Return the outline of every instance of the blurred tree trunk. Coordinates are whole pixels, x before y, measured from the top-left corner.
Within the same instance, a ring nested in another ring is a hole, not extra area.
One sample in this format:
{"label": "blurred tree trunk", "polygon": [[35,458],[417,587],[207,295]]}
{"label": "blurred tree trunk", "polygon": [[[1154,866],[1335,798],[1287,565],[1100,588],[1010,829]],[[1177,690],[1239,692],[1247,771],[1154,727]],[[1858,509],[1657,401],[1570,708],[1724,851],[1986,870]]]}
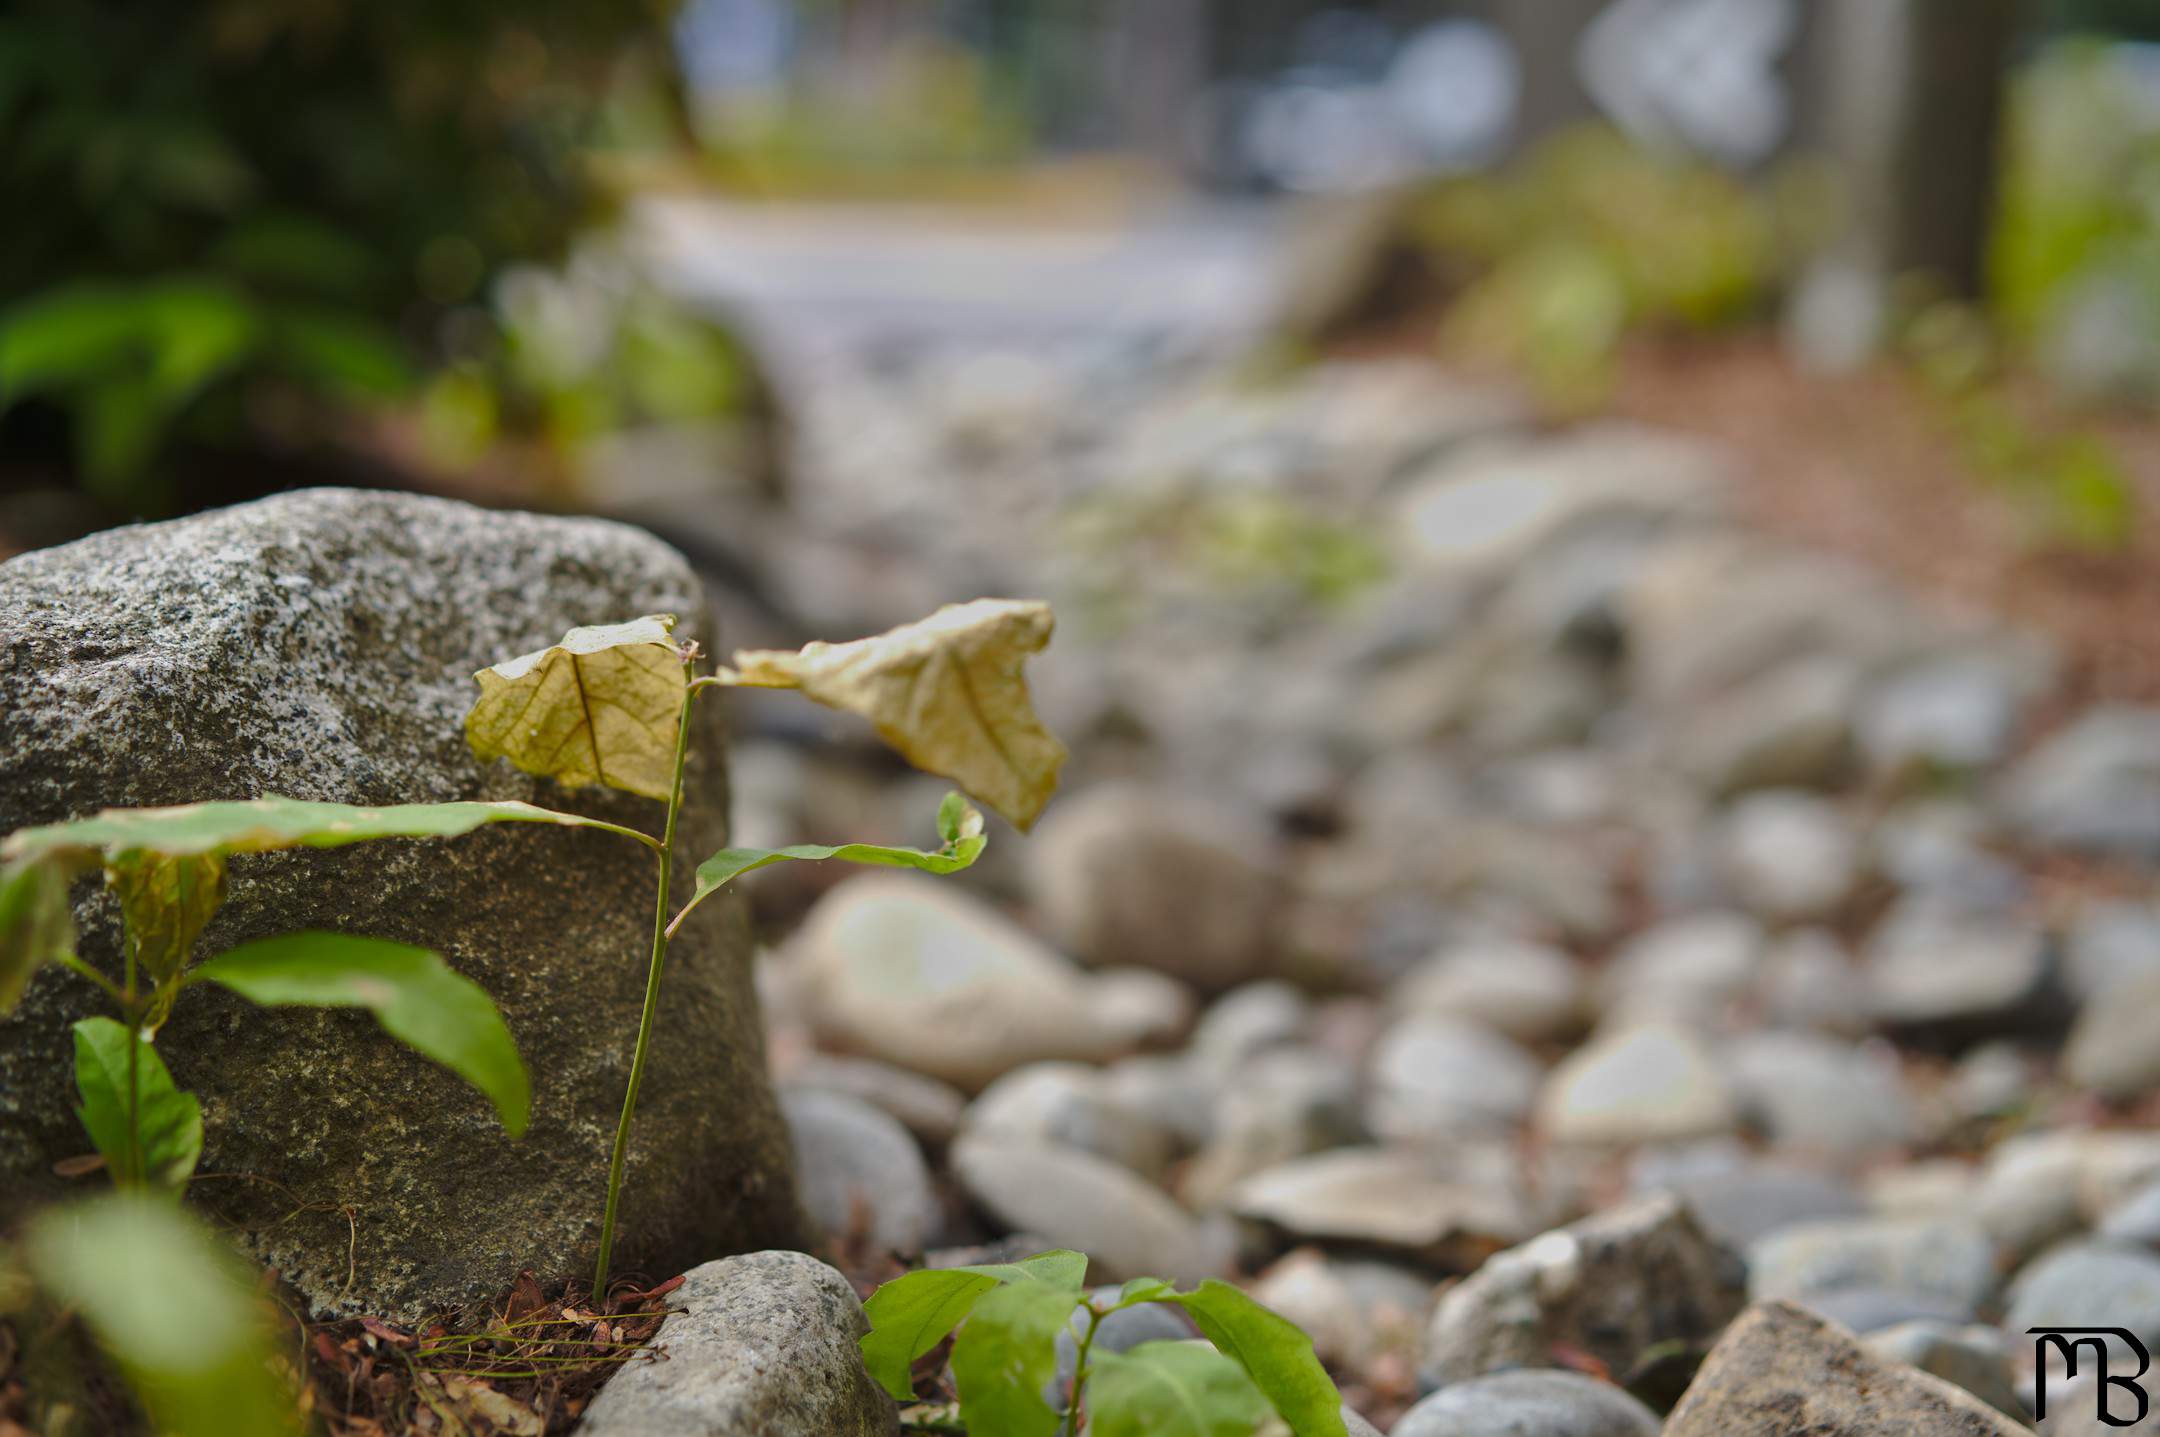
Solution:
{"label": "blurred tree trunk", "polygon": [[1609,0],[1496,0],[1491,17],[1514,48],[1520,68],[1521,88],[1513,143],[1518,152],[1557,129],[1598,118],[1600,111],[1582,83],[1578,71],[1579,46],[1584,33]]}
{"label": "blurred tree trunk", "polygon": [[1809,134],[1835,158],[1847,185],[1848,233],[1841,249],[1846,260],[1885,278],[1916,270],[1935,274],[1959,296],[1977,296],[1993,201],[1997,136],[2007,61],[2020,16],[2021,0],[1819,0],[1813,36]]}

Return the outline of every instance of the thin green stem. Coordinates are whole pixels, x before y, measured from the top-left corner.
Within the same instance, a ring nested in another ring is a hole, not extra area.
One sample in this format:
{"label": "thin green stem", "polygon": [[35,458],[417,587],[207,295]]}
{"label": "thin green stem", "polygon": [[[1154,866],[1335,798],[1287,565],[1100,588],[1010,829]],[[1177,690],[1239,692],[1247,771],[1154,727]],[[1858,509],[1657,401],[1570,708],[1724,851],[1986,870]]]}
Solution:
{"label": "thin green stem", "polygon": [[1082,1387],[1089,1373],[1088,1362],[1093,1340],[1105,1314],[1090,1301],[1087,1305],[1090,1316],[1087,1328],[1077,1348],[1073,1381],[1068,1397],[1068,1404],[1064,1429],[1065,1437],[1077,1437],[1082,1409]]}
{"label": "thin green stem", "polygon": [[680,808],[695,686],[686,685],[679,712],[672,781],[666,812],[664,834],[658,846],[658,875],[652,946],[642,1011],[627,1088],[612,1147],[606,1199],[593,1286],[593,1301],[604,1307],[629,1135],[646,1064],[668,943],[668,914],[674,841]]}

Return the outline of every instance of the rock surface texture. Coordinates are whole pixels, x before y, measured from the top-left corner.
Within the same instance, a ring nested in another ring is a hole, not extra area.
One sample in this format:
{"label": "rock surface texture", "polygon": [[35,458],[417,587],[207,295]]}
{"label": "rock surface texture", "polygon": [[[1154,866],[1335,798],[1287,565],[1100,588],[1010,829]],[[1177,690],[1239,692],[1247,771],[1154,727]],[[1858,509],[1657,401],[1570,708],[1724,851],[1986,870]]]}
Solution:
{"label": "rock surface texture", "polygon": [[[713,643],[698,582],[679,555],[645,533],[612,523],[501,513],[420,497],[315,489],[171,523],[121,529],[0,564],[0,831],[101,809],[277,795],[370,804],[474,798],[530,800],[654,829],[660,805],[608,789],[568,791],[470,755],[461,729],[478,667],[555,642],[568,627],[674,611],[681,636]],[[235,859],[228,900],[198,951],[309,926],[433,946],[497,1000],[535,1082],[531,1132],[513,1143],[471,1089],[397,1045],[361,1013],[256,1009],[219,990],[190,991],[158,1042],[177,1082],[201,1094],[206,1144],[201,1170],[251,1179],[198,1184],[196,1194],[321,1311],[400,1315],[492,1298],[524,1267],[546,1279],[584,1270],[596,1239],[606,1160],[643,992],[653,861],[639,846],[603,833],[508,824],[444,842],[393,841]],[[617,1266],[665,1275],[717,1252],[792,1243],[802,1236],[783,1130],[769,1088],[740,915],[726,908],[687,925],[674,950],[626,1187]],[[88,1149],[72,1113],[69,1023],[104,1007],[85,981],[49,967],[0,1035],[0,1206],[52,1195],[51,1164]],[[691,863],[726,840],[721,712],[702,709],[678,842]],[[76,892],[86,954],[100,962],[118,950],[116,907],[88,883]]]}
{"label": "rock surface texture", "polygon": [[1798,1432],[1840,1437],[2005,1437],[2029,1430],[1959,1388],[1926,1373],[1876,1358],[1845,1330],[1801,1308],[1780,1301],[1756,1305],[1736,1321],[1709,1356],[1664,1428],[1665,1437],[1791,1437]]}
{"label": "rock surface texture", "polygon": [[854,1292],[840,1272],[799,1252],[765,1251],[707,1263],[692,1270],[669,1301],[676,1308],[651,1345],[658,1359],[626,1363],[595,1398],[578,1430],[584,1437],[879,1437],[899,1432],[896,1405],[863,1368],[858,1342],[869,1326]]}

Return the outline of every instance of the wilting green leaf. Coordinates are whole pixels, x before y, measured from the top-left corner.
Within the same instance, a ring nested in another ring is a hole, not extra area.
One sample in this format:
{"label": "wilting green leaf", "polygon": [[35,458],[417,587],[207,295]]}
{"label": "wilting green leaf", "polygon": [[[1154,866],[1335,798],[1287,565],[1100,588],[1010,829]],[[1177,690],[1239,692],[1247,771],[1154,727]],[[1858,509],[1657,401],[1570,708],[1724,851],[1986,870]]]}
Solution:
{"label": "wilting green leaf", "polygon": [[1270,1415],[1269,1403],[1240,1365],[1222,1353],[1197,1342],[1158,1341],[1141,1344],[1124,1353],[1091,1353],[1085,1390],[1089,1437],[1250,1437]]}
{"label": "wilting green leaf", "polygon": [[1054,622],[1049,606],[1038,601],[981,599],[944,607],[925,619],[870,638],[839,644],[816,642],[799,651],[738,651],[730,681],[753,686],[800,688],[812,700],[868,718],[886,741],[919,768],[951,779],[1025,831],[1053,794],[1066,751],[1035,715],[1023,670],[1026,659],[1048,645]]}
{"label": "wilting green leaf", "polygon": [[717,851],[697,867],[695,892],[683,909],[684,913],[746,872],[781,862],[838,860],[860,864],[912,868],[942,875],[970,867],[986,845],[982,816],[955,792],[941,805],[939,821],[943,847],[932,851],[856,843],[833,846],[801,844],[776,849],[728,848]]}
{"label": "wilting green leaf", "polygon": [[960,1401],[962,1417],[971,1433],[997,1434],[1001,1437],[1052,1437],[1060,1421],[1041,1395],[1056,1376],[1055,1339],[1070,1317],[1078,1295],[1046,1281],[1021,1281],[1004,1284],[980,1298],[962,1327],[952,1350],[951,1366]]}
{"label": "wilting green leaf", "polygon": [[915,1271],[881,1285],[864,1306],[873,1327],[860,1341],[866,1369],[893,1397],[904,1402],[912,1397],[910,1371],[912,1364],[969,1315],[982,1296],[1003,1283],[1040,1282],[1066,1294],[1067,1310],[1078,1300],[1087,1262],[1085,1254],[1057,1249],[1012,1264],[995,1264]]}
{"label": "wilting green leaf", "polygon": [[171,856],[250,853],[297,847],[332,847],[386,837],[453,837],[494,822],[532,822],[597,828],[620,833],[633,832],[617,825],[515,801],[472,801],[371,807],[270,797],[255,800],[219,801],[160,808],[106,809],[88,818],[16,831],[0,844],[0,859],[25,860],[49,854],[84,856],[140,850]]}
{"label": "wilting green leaf", "polygon": [[1314,1353],[1310,1340],[1301,1329],[1230,1285],[1210,1278],[1192,1293],[1161,1298],[1184,1308],[1212,1343],[1247,1372],[1297,1437],[1346,1437],[1339,1394]]}
{"label": "wilting green leaf", "polygon": [[280,1437],[302,1431],[296,1400],[277,1382],[267,1317],[250,1291],[248,1273],[219,1242],[173,1204],[135,1194],[114,1193],[46,1211],[30,1221],[23,1246],[30,1274],[54,1299],[76,1310],[132,1384],[157,1431],[185,1437]]}
{"label": "wilting green leaf", "polygon": [[571,629],[560,643],[477,672],[482,693],[466,720],[467,741],[480,759],[507,758],[520,769],[572,786],[597,783],[662,800],[670,798],[678,722],[688,680],[682,654],[670,636],[674,616],[651,615],[622,624]]}
{"label": "wilting green leaf", "polygon": [[242,944],[196,967],[190,979],[213,981],[258,1004],[368,1008],[389,1034],[470,1082],[492,1101],[505,1130],[515,1138],[527,1128],[530,1103],[530,1081],[507,1026],[484,989],[451,969],[431,950],[382,940],[335,933],[304,931]]}
{"label": "wilting green leaf", "polygon": [[12,1011],[37,967],[73,954],[76,934],[67,892],[74,865],[58,855],[0,862],[0,1016]]}
{"label": "wilting green leaf", "polygon": [[[179,1192],[191,1177],[201,1153],[202,1125],[199,1103],[192,1094],[178,1090],[152,1043],[109,1017],[92,1017],[73,1024],[77,1084],[82,1101],[76,1112],[117,1184],[143,1183],[161,1190]],[[131,1142],[128,1119],[129,1047],[135,1053],[136,1137]]]}
{"label": "wilting green leaf", "polygon": [[125,921],[126,941],[140,966],[160,983],[184,967],[197,939],[225,897],[225,866],[221,854],[169,855],[138,849],[114,853],[105,864],[106,882],[119,899]]}

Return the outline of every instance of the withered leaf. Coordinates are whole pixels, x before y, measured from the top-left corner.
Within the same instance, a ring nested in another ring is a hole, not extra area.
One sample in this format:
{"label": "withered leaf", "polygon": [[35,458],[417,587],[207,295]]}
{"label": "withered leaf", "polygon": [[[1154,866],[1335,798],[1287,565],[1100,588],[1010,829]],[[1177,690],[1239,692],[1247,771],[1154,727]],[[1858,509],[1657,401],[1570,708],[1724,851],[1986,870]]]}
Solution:
{"label": "withered leaf", "polygon": [[225,897],[225,862],[220,854],[169,855],[146,849],[131,849],[109,855],[105,864],[106,883],[118,897],[126,924],[126,939],[137,961],[154,980],[161,983],[184,967],[198,937]]}
{"label": "withered leaf", "polygon": [[925,619],[873,637],[844,643],[815,642],[798,651],[738,651],[729,681],[752,686],[799,688],[811,700],[870,719],[884,739],[916,766],[951,779],[1025,832],[1051,797],[1068,751],[1043,725],[1034,711],[1024,673],[1025,660],[1048,645],[1055,620],[1048,605],[1039,601],[982,599],[944,607]]}
{"label": "withered leaf", "polygon": [[574,787],[597,783],[665,801],[670,795],[678,717],[688,679],[681,652],[672,639],[673,615],[649,615],[626,623],[571,629],[559,644],[483,669],[475,675],[483,692],[466,719],[467,742],[482,760],[503,756],[522,770]]}

